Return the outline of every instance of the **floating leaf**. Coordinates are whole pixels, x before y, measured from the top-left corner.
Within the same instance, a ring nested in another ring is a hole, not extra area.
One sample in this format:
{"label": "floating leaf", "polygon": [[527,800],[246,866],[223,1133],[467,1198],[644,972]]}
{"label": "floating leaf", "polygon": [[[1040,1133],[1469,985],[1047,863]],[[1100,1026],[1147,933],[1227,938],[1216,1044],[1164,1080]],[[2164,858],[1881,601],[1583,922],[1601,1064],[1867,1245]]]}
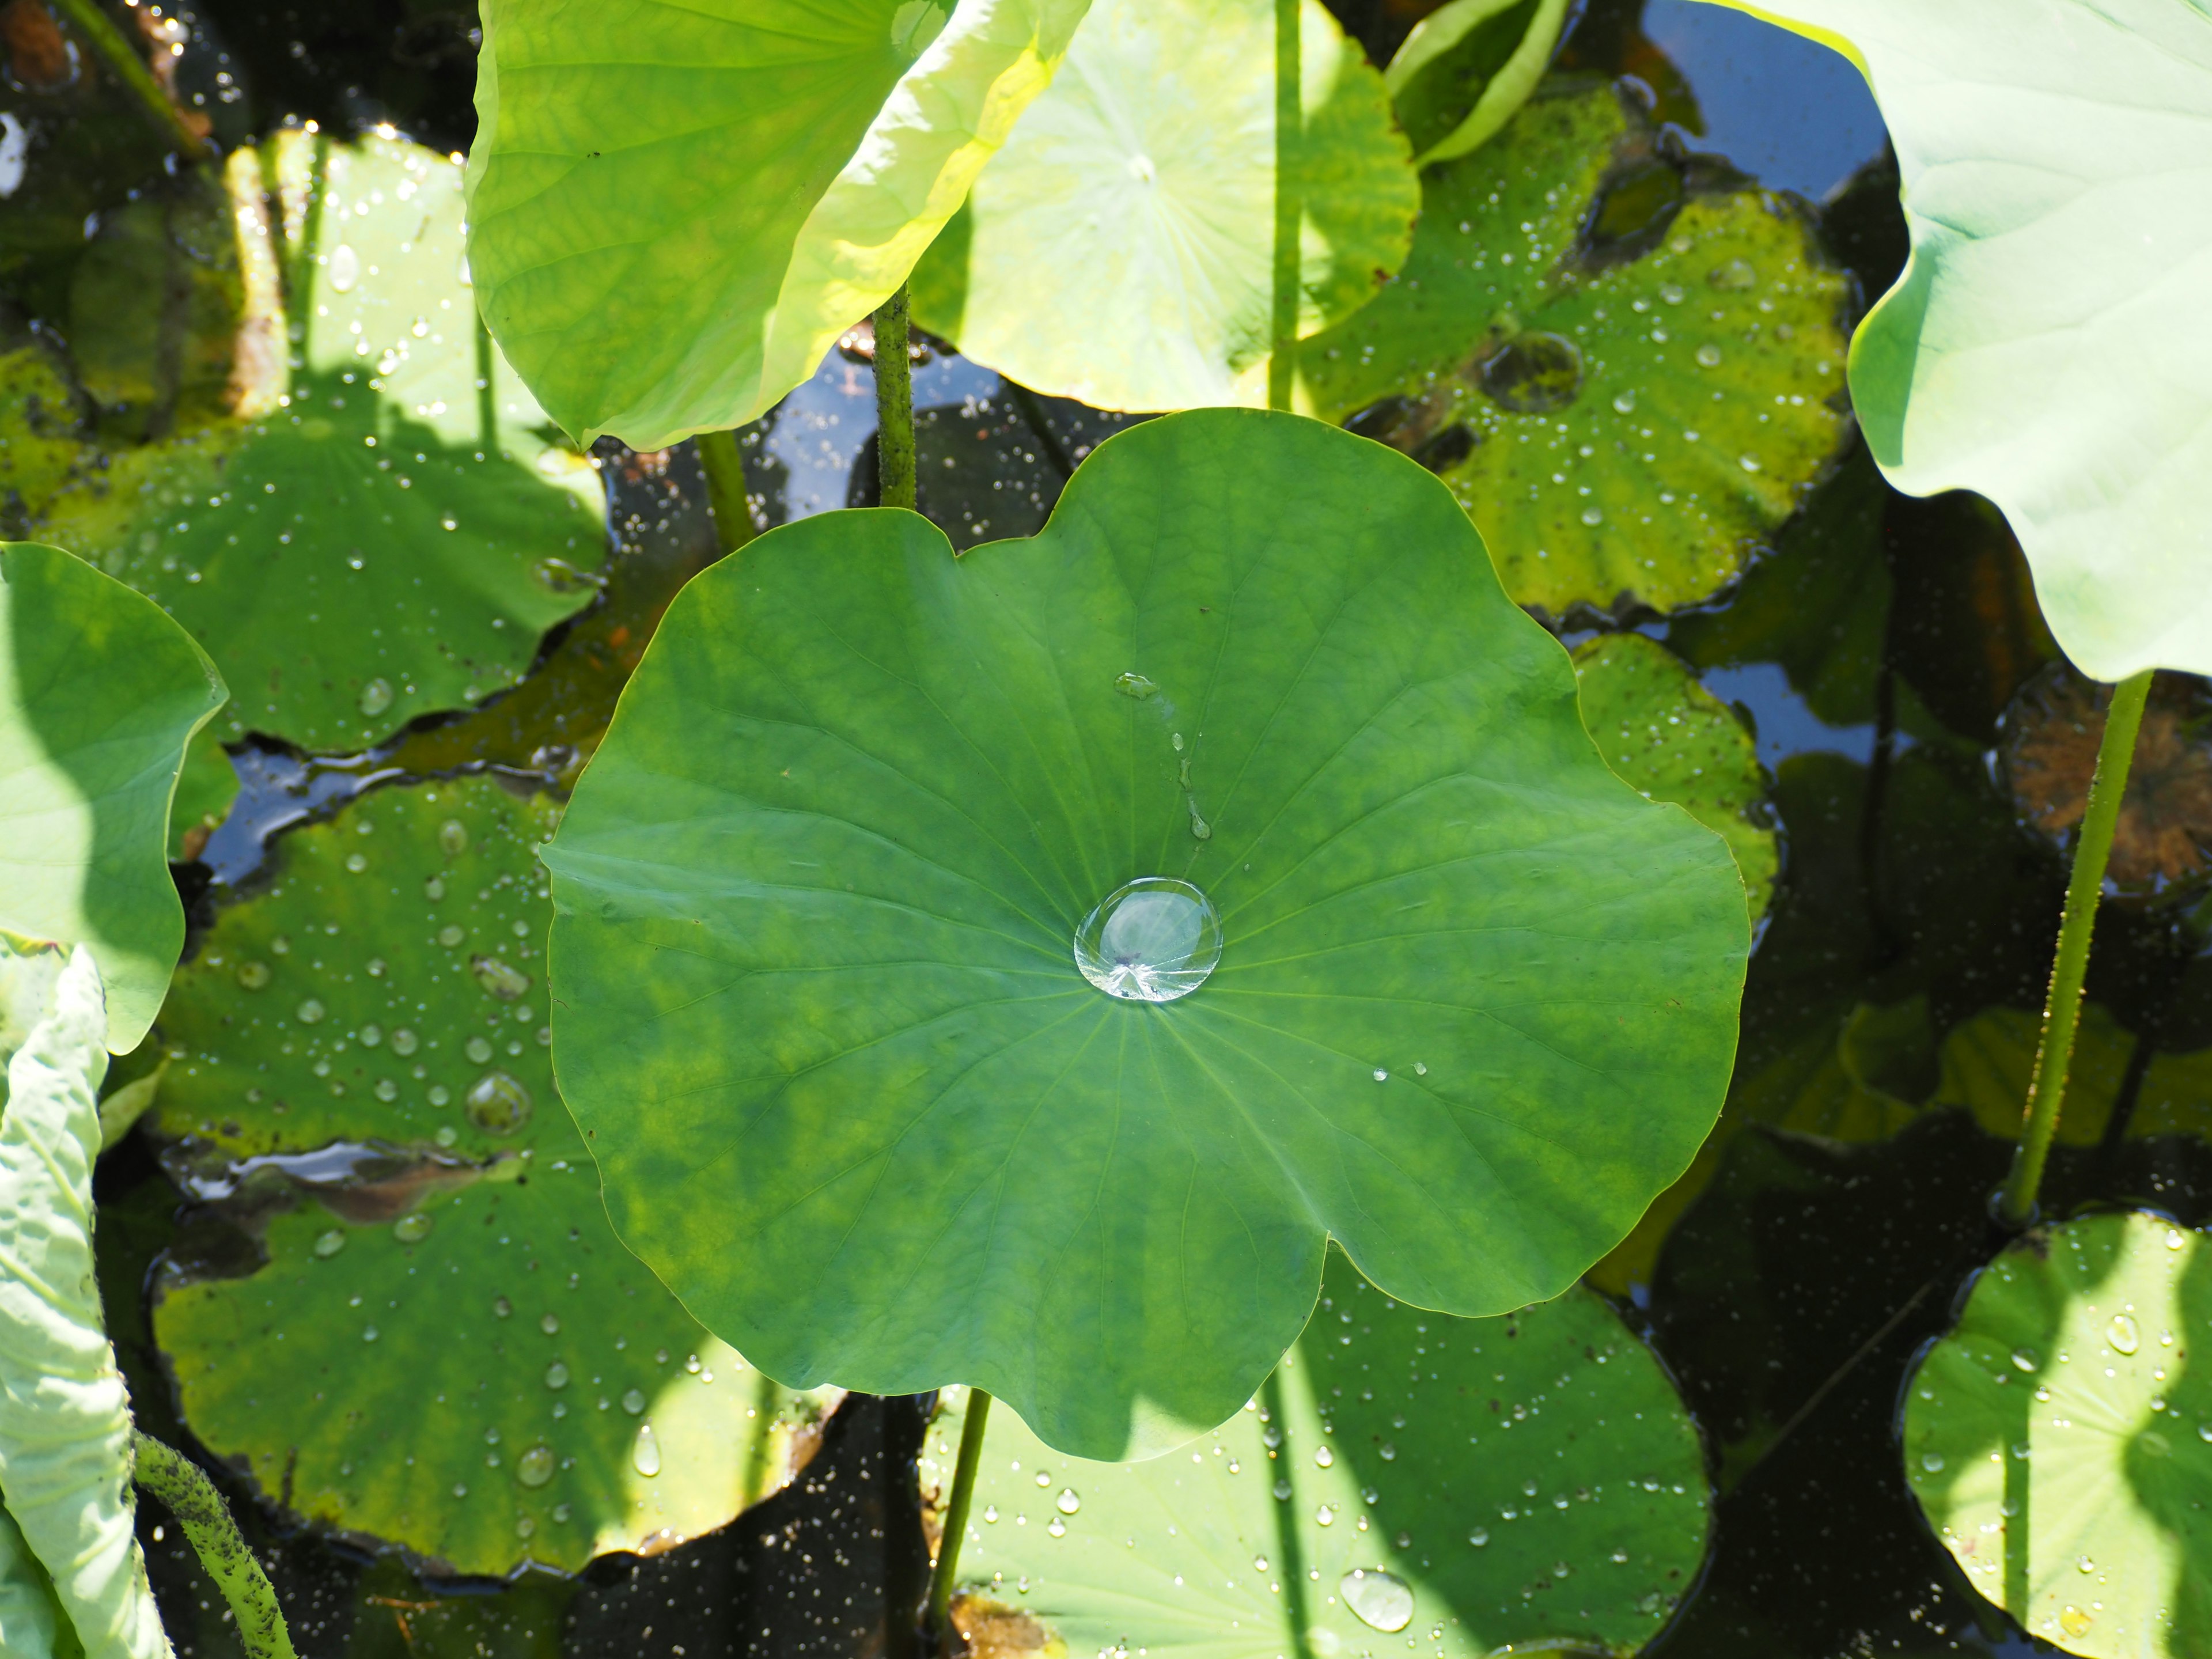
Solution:
{"label": "floating leaf", "polygon": [[0,354],[0,532],[20,534],[29,516],[37,513],[67,481],[80,453],[75,393],[46,349],[34,343]]}
{"label": "floating leaf", "polygon": [[[295,131],[271,141],[270,179],[283,223],[276,234],[247,199],[239,222],[248,262],[276,266],[274,240],[289,252],[289,297],[297,339],[290,392],[173,439],[88,460],[46,517],[46,532],[155,599],[207,647],[237,690],[220,735],[233,741],[258,729],[319,750],[363,747],[420,714],[471,702],[521,678],[545,629],[577,611],[593,590],[572,577],[604,560],[603,489],[588,460],[541,435],[544,417],[481,333],[462,256],[460,168],[421,147],[374,137],[349,146]],[[248,333],[265,320],[250,310],[239,326]]]}
{"label": "floating leaf", "polygon": [[1065,53],[1087,0],[717,0],[679,9],[635,0],[580,9],[551,0],[500,0],[485,8],[477,96],[481,137],[470,161],[470,257],[491,327],[541,401],[566,429],[586,440],[607,430],[640,451],[757,418],[811,374],[837,338],[897,288]]}
{"label": "floating leaf", "polygon": [[1490,138],[1532,94],[1548,66],[1568,9],[1565,0],[1450,0],[1418,21],[1392,58],[1385,76],[1395,112],[1423,164],[1465,155]]}
{"label": "floating leaf", "polygon": [[1763,0],[1745,9],[1843,52],[1864,72],[1892,135],[1913,253],[1904,275],[1856,330],[1850,354],[1852,399],[1873,452],[1893,485],[1915,495],[1971,488],[1996,502],[2021,538],[2051,632],[2070,660],[2092,678],[2113,682],[2149,666],[2212,672],[2212,434],[2200,392],[2209,372],[2198,302],[2212,258],[2212,33],[2201,3],[2112,7],[2087,0],[2054,0],[2027,27],[2002,0],[1948,7],[1938,16],[1909,0]]}
{"label": "floating leaf", "polygon": [[108,1045],[119,1054],[137,1045],[153,1020],[185,940],[185,915],[163,855],[170,802],[188,741],[225,702],[225,685],[204,653],[155,605],[65,552],[33,544],[0,544],[0,927],[29,939],[88,945],[107,977]]}
{"label": "floating leaf", "polygon": [[[1023,385],[1115,410],[1265,404],[1271,344],[1277,161],[1275,4],[1262,0],[1097,0],[1053,88],[1042,94],[914,274],[915,320]],[[1420,198],[1406,140],[1395,127],[1382,80],[1317,0],[1301,6],[1301,94],[1306,121],[1295,186],[1303,205],[1300,335],[1310,334],[1354,313],[1405,260]]]}
{"label": "floating leaf", "polygon": [[702,1329],[611,1234],[583,1146],[555,1090],[544,1037],[544,877],[532,855],[556,815],[544,799],[519,800],[487,778],[361,797],[336,819],[285,836],[269,890],[221,912],[163,1012],[160,1034],[173,1054],[150,1117],[173,1172],[257,1236],[264,1261],[245,1278],[161,1277],[154,1323],[193,1432],[219,1455],[240,1460],[265,1497],[321,1527],[404,1548],[451,1572],[504,1574],[526,1559],[573,1571],[595,1554],[705,1533],[785,1482],[825,1401],[781,1390]]}
{"label": "floating leaf", "polygon": [[2205,1587],[2212,1571],[2212,1540],[2201,1498],[2212,1471],[2212,1383],[2192,1355],[2212,1340],[2212,1288],[2203,1236],[2146,1213],[2093,1215],[2029,1235],[1977,1276],[1956,1327],[1929,1351],[1908,1385],[1902,1424],[1906,1479],[1934,1528],[1974,1588],[2033,1636],[2087,1659],[2174,1659],[2203,1651],[2212,1622]]}
{"label": "floating leaf", "polygon": [[[1703,1450],[1695,1428],[1660,1364],[1600,1298],[1582,1289],[1504,1317],[1462,1321],[1387,1299],[1332,1251],[1321,1300],[1304,1335],[1249,1409],[1187,1448],[1134,1466],[1088,1462],[1056,1454],[1003,1408],[991,1415],[959,1564],[963,1622],[979,1624],[996,1607],[1014,1607],[1073,1654],[1140,1652],[1164,1656],[1364,1653],[1401,1632],[1455,1659],[1536,1648],[1627,1654],[1654,1636],[1696,1577],[1711,1523]],[[961,1419],[948,1412],[932,1426],[922,1477],[942,1493]]]}
{"label": "floating leaf", "polygon": [[[1990,1135],[2018,1139],[2040,1038],[2040,1018],[2027,1010],[1996,1006],[1976,1013],[1953,1029],[1944,1040],[1934,1104],[1962,1107]],[[2125,1081],[2137,1036],[2123,1027],[2100,1002],[2084,1004],[2056,1133],[2059,1145],[2094,1146],[2102,1141]],[[2130,1137],[2185,1133],[2212,1140],[2212,1048],[2186,1053],[2154,1052],[2146,1064],[2125,1132]]]}
{"label": "floating leaf", "polygon": [[1647,123],[1610,88],[1577,90],[1568,82],[1538,95],[1481,151],[1425,173],[1415,247],[1398,280],[1350,321],[1301,347],[1303,394],[1315,411],[1406,450],[1444,477],[1483,532],[1509,593],[1518,602],[1559,616],[1575,607],[1672,611],[1726,586],[1829,462],[1848,424],[1832,398],[1840,391],[1846,276],[1823,259],[1800,212],[1776,196],[1683,173],[1660,151]]}
{"label": "floating leaf", "polygon": [[1627,634],[1595,639],[1574,652],[1583,719],[1610,768],[1648,798],[1675,803],[1727,842],[1736,860],[1754,924],[1767,910],[1779,866],[1778,847],[1753,742],[1740,719],[1698,684],[1694,675],[1666,647],[1640,635]]}
{"label": "floating leaf", "polygon": [[[779,1377],[901,1394],[966,1379],[1005,1397],[1051,1444],[1106,1458],[1170,1445],[1235,1411],[1293,1339],[1310,1309],[1329,1236],[1395,1296],[1480,1316],[1556,1295],[1630,1226],[1710,1128],[1728,1070],[1747,932],[1741,884],[1718,837],[1613,778],[1583,732],[1565,654],[1495,587],[1474,530],[1436,481],[1381,447],[1290,415],[1207,410],[1132,426],[1085,462],[1041,535],[951,555],[939,532],[896,511],[827,515],[783,527],[695,580],[668,613],[545,859],[555,872],[555,1030],[562,1088],[599,1159],[617,1230],[709,1325]],[[1187,986],[1216,949],[1218,968],[1178,1001],[1128,1000]]]}
{"label": "floating leaf", "polygon": [[[51,999],[8,1062],[4,1115],[0,1116],[0,1534],[19,1534],[45,1571],[52,1595],[88,1653],[127,1659],[167,1659],[169,1653],[134,1532],[129,1396],[104,1328],[93,1261],[92,1167],[102,1144],[94,1091],[106,1068],[108,1018],[93,951],[80,944],[51,987]],[[27,1616],[38,1629],[34,1577],[27,1594],[4,1596],[9,1619]],[[29,1575],[27,1565],[4,1576],[19,1584]],[[0,1538],[0,1566],[15,1540]],[[24,1021],[27,1011],[10,1008],[9,1023]]]}

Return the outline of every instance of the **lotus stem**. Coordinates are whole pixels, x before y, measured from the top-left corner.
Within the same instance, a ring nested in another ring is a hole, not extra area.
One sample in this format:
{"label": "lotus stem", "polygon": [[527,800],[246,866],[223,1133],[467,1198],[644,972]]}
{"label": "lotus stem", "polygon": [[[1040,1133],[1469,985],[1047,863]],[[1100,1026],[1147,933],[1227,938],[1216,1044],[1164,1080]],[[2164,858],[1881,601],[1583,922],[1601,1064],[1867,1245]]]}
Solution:
{"label": "lotus stem", "polygon": [[1299,185],[1303,124],[1301,48],[1301,0],[1275,0],[1276,70],[1275,205],[1273,252],[1272,320],[1267,399],[1269,409],[1288,410],[1292,404],[1302,264],[1300,242],[1303,203]]}
{"label": "lotus stem", "polygon": [[232,1610],[241,1648],[249,1659],[297,1659],[279,1604],[268,1578],[237,1528],[225,1502],[199,1467],[163,1443],[135,1431],[136,1483],[158,1498],[177,1520],[208,1573],[215,1580]]}
{"label": "lotus stem", "polygon": [[97,0],[52,0],[56,7],[67,17],[175,143],[179,150],[189,161],[200,161],[207,154],[204,140],[189,126],[180,111],[161,86],[149,68],[97,3]]}
{"label": "lotus stem", "polygon": [[963,1539],[993,1396],[981,1388],[970,1388],[952,1486],[947,1502],[930,1589],[928,1622],[934,1653],[941,1656],[953,1652],[950,1609],[962,1542]]}
{"label": "lotus stem", "polygon": [[709,505],[720,550],[726,555],[741,548],[757,534],[748,499],[743,466],[735,433],[723,430],[698,433],[695,444],[704,472]]}
{"label": "lotus stem", "polygon": [[2001,1197],[2000,1217],[2009,1226],[2024,1227],[2032,1218],[2067,1083],[2095,916],[2137,735],[2154,671],[2147,670],[2120,682],[2113,690],[2073,859],[2039,1046],[2027,1103],[2022,1138]]}
{"label": "lotus stem", "polygon": [[908,285],[902,283],[874,314],[874,370],[878,400],[879,505],[914,509],[916,506],[915,453],[909,349],[910,306]]}

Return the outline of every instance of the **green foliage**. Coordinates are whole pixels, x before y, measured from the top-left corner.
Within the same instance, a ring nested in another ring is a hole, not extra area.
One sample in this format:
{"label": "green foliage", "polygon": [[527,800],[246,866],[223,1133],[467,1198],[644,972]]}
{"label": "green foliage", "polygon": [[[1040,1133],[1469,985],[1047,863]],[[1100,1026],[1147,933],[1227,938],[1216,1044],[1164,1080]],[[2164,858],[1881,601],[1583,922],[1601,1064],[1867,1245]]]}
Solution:
{"label": "green foliage", "polygon": [[173,1054],[152,1121],[174,1168],[257,1237],[261,1263],[244,1278],[163,1277],[154,1324],[193,1432],[220,1455],[240,1460],[263,1493],[322,1527],[405,1549],[451,1571],[501,1575],[526,1559],[573,1571],[595,1554],[705,1533],[781,1485],[823,1401],[794,1399],[714,1340],[611,1236],[582,1145],[556,1092],[545,1041],[542,939],[550,912],[534,852],[556,816],[542,798],[520,801],[489,778],[380,792],[281,842],[279,875],[264,894],[225,909],[179,978],[160,1030]]}
{"label": "green foliage", "polygon": [[561,426],[585,439],[610,431],[640,450],[754,420],[811,374],[833,343],[897,288],[1065,53],[1088,0],[719,0],[680,9],[636,0],[581,9],[552,0],[499,0],[484,7],[477,99],[480,138],[470,163],[470,257],[492,331]]}
{"label": "green foliage", "polygon": [[2093,678],[2114,682],[2147,667],[2212,672],[2212,559],[2203,529],[2212,511],[2212,434],[2197,391],[2209,368],[2199,312],[2212,210],[2212,19],[2202,0],[2151,0],[2117,8],[2087,0],[2056,0],[2027,27],[2002,0],[1978,0],[1933,13],[1910,0],[1761,0],[1742,8],[1836,48],[1860,66],[1881,106],[1898,158],[1912,253],[1905,271],[1856,331],[1849,366],[1853,404],[1875,457],[1897,488],[1917,495],[1972,488],[1996,502],[2021,539],[2051,629],[2070,660]]}
{"label": "green foliage", "polygon": [[[915,320],[1024,386],[1115,410],[1265,404],[1270,354],[1278,152],[1274,0],[1098,0],[1053,87],[1042,94],[914,274]],[[1406,260],[1420,197],[1406,141],[1393,123],[1382,81],[1317,0],[1301,5],[1300,88],[1306,124],[1288,185],[1302,204],[1299,335],[1311,334],[1355,313]]]}
{"label": "green foliage", "polygon": [[1752,737],[1735,714],[1702,688],[1693,674],[1667,648],[1639,634],[1601,636],[1574,652],[1582,718],[1609,767],[1647,798],[1675,803],[1727,842],[1738,866],[1753,923],[1766,913],[1779,866],[1778,842],[1765,799],[1765,782]]}
{"label": "green foliage", "polygon": [[[208,648],[237,690],[221,735],[262,730],[319,750],[365,747],[418,714],[471,702],[521,678],[544,630],[586,602],[605,552],[602,485],[586,459],[543,436],[544,416],[482,336],[462,255],[460,168],[421,147],[374,137],[350,146],[295,131],[271,141],[267,179],[253,167],[234,168],[247,307],[240,320],[230,416],[107,456],[88,453],[44,518],[45,532],[155,599]],[[254,362],[267,334],[281,341],[288,310],[295,337],[289,387],[277,362]],[[279,222],[272,227],[258,193],[271,189]]]}
{"label": "green foliage", "polygon": [[185,916],[163,855],[170,802],[188,741],[225,702],[225,684],[204,653],[154,605],[64,552],[33,544],[0,544],[0,928],[27,939],[89,945],[106,979],[107,1044],[118,1053],[134,1048],[152,1022],[184,942]]}
{"label": "green foliage", "polygon": [[[709,1325],[779,1377],[901,1393],[964,1379],[1002,1395],[1048,1443],[1090,1457],[1160,1449],[1233,1413],[1297,1335],[1333,1237],[1394,1296],[1477,1316],[1555,1296],[1626,1230],[1705,1136],[1727,1074],[1747,931],[1740,880],[1718,837],[1619,783],[1583,732],[1565,654],[1498,592],[1467,519],[1431,477],[1379,447],[1296,416],[1210,410],[1133,426],[1087,460],[1039,537],[951,554],[921,519],[885,511],[814,519],[776,531],[693,582],[666,618],[553,844],[555,1027],[563,1091],[598,1158],[617,1231]],[[1210,896],[1225,942],[1218,968],[1197,993],[1164,1005],[1101,995],[1070,961],[1078,923],[1121,883],[1154,874],[1191,881]]]}
{"label": "green foliage", "polygon": [[[1987,1133],[2017,1139],[2041,1030],[2038,1016],[2024,1009],[1996,1006],[1979,1012],[1954,1029],[1944,1039],[1934,1103],[1966,1109]],[[2082,1008],[2056,1137],[2061,1146],[2095,1146],[2104,1139],[2138,1038],[2121,1026],[2103,1005],[2091,1001]],[[2125,1132],[2130,1136],[2184,1133],[2212,1139],[2212,1048],[2186,1053],[2154,1053],[2146,1064]]]}
{"label": "green foliage", "polygon": [[83,1649],[55,1597],[52,1580],[4,1509],[0,1507],[0,1650],[26,1659],[80,1659]]}
{"label": "green foliage", "polygon": [[[1176,1658],[1371,1652],[1378,1633],[1417,1638],[1454,1659],[1554,1646],[1603,1653],[1632,1652],[1657,1632],[1698,1573],[1710,1522],[1702,1445],[1663,1370],[1600,1298],[1583,1290],[1498,1319],[1463,1320],[1424,1312],[1384,1297],[1333,1252],[1312,1324],[1247,1410],[1184,1449],[1134,1466],[1086,1462],[1054,1453],[1003,1410],[992,1416],[959,1565],[969,1632],[1027,1618],[1071,1653],[1140,1651]],[[959,1418],[948,1413],[933,1427],[922,1479],[943,1486]]]}
{"label": "green foliage", "polygon": [[1441,473],[1474,520],[1515,601],[1559,616],[1576,607],[1670,611],[1712,595],[1741,574],[1749,553],[1787,518],[1836,451],[1848,419],[1832,400],[1840,388],[1846,276],[1824,260],[1796,209],[1755,189],[1692,187],[1658,152],[1648,123],[1613,89],[1559,82],[1533,100],[1481,151],[1425,173],[1414,248],[1397,281],[1348,322],[1303,344],[1301,405],[1404,449]]}
{"label": "green foliage", "polygon": [[1385,76],[1395,112],[1414,146],[1419,164],[1449,159],[1475,149],[1502,127],[1534,89],[1549,64],[1568,9],[1565,0],[1450,0],[1418,21],[1393,58]]}
{"label": "green foliage", "polygon": [[[54,1652],[67,1650],[58,1632],[63,1618],[94,1659],[167,1659],[168,1651],[133,1530],[131,1421],[127,1393],[106,1333],[94,1271],[92,1167],[101,1144],[94,1091],[106,1069],[108,1022],[94,954],[80,944],[58,975],[0,974],[0,990],[9,994],[8,1024],[28,1030],[8,1060],[4,1115],[0,1117],[0,1616],[9,1620],[11,1655],[17,1627],[29,1633],[32,1653],[56,1611]],[[43,1569],[54,1605],[40,1607],[38,1577],[15,1553],[19,1538]],[[17,999],[32,988],[47,993],[42,1007],[23,1008]]]}
{"label": "green foliage", "polygon": [[2201,1496],[2212,1474],[2212,1385],[2195,1358],[2212,1336],[2212,1291],[2202,1235],[2141,1212],[2090,1216],[2028,1235],[1976,1279],[1955,1328],[1928,1352],[1909,1385],[1903,1421],[1906,1478],[1929,1521],[1978,1593],[2010,1613],[2030,1634],[2086,1659],[2160,1659],[2203,1652],[2212,1622],[2212,1529]]}

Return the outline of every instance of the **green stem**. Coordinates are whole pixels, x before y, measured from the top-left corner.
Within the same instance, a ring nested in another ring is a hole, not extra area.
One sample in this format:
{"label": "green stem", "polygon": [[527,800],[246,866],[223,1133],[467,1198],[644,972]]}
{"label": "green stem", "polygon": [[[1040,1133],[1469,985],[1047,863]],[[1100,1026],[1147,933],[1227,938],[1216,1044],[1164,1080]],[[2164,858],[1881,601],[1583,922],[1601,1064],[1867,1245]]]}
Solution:
{"label": "green stem", "polygon": [[1999,1214],[2008,1225],[2025,1226],[2033,1214],[2068,1079],[2095,916],[2135,744],[2154,674],[2148,670],[2119,683],[2112,693],[2075,853],[2046,1002],[2041,1037],[2029,1091],[2022,1139],[2002,1193]]}
{"label": "green stem", "polygon": [[240,1534],[222,1497],[198,1466],[161,1442],[139,1432],[133,1432],[137,1483],[161,1501],[179,1522],[210,1576],[215,1580],[233,1612],[240,1645],[248,1659],[296,1659],[276,1594],[261,1567]]}
{"label": "green stem", "polygon": [[734,432],[723,430],[698,433],[695,441],[704,474],[710,507],[720,546],[725,554],[735,551],[754,538],[756,529],[748,500],[742,459]]}
{"label": "green stem", "polygon": [[915,507],[915,453],[909,352],[909,295],[904,283],[874,313],[874,363],[878,420],[879,505],[912,509]]}
{"label": "green stem", "polygon": [[187,160],[196,162],[205,158],[205,142],[186,125],[183,114],[166,94],[147,64],[94,0],[53,0],[55,3],[169,135]]}
{"label": "green stem", "polygon": [[952,1653],[950,1607],[992,1399],[987,1390],[970,1387],[954,1478],[944,1517],[928,1603],[928,1621],[934,1652],[940,1656]]}
{"label": "green stem", "polygon": [[1273,231],[1271,347],[1268,371],[1268,408],[1285,410],[1291,407],[1302,270],[1300,234],[1303,215],[1299,155],[1303,136],[1301,43],[1301,0],[1276,0],[1275,213]]}

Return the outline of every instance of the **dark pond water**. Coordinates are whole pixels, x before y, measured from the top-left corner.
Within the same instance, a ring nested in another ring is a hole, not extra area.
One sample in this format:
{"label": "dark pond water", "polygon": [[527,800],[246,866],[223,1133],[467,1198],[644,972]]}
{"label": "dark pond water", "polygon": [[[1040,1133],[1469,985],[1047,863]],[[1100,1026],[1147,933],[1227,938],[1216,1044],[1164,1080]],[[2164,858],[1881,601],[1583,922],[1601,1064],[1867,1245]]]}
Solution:
{"label": "dark pond water", "polygon": [[[2063,878],[2057,849],[2022,826],[1994,759],[2008,703],[2049,657],[2016,548],[1995,517],[1965,498],[1917,502],[1887,494],[1854,455],[1735,593],[1702,611],[1642,625],[1692,661],[1754,729],[1786,846],[1784,880],[1752,967],[1740,1076],[1838,1029],[1856,1010],[1924,1003],[1926,1038],[1894,1059],[1923,1098],[1942,1034],[1990,1006],[2037,1007]],[[1985,1206],[2010,1151],[1956,1114],[1931,1113],[1890,1139],[1857,1146],[1767,1130],[1740,1135],[1654,1265],[1628,1285],[1626,1308],[1669,1364],[1705,1430],[1722,1495],[1706,1574],[1655,1651],[1695,1659],[2044,1652],[1978,1598],[1921,1523],[1899,1475],[1895,1419],[1910,1360],[1946,1323],[1960,1278],[1993,1247]],[[908,1651],[911,1636],[887,1608],[912,1605],[927,1566],[912,1490],[925,1401],[854,1400],[833,1419],[818,1455],[793,1486],[720,1533],[648,1559],[609,1557],[575,1581],[542,1575],[513,1584],[417,1581],[402,1565],[279,1530],[242,1502],[307,1655],[856,1656]],[[557,778],[601,726],[663,607],[714,552],[696,464],[688,447],[644,457],[603,444],[619,552],[599,602],[550,637],[524,684],[466,715],[424,722],[374,754],[308,758],[269,746],[239,754],[240,806],[179,878],[200,919],[255,882],[269,839],[385,781],[476,768]],[[1687,147],[1714,153],[1820,205],[1832,247],[1870,296],[1887,286],[1905,251],[1879,117],[1859,78],[1835,57],[1736,13],[1679,0],[1596,0],[1564,49],[1571,65],[1637,76]],[[474,9],[439,0],[352,0],[342,6],[216,0],[179,14],[194,34],[179,73],[226,135],[303,115],[339,130],[384,118],[442,149],[470,140]],[[2138,1040],[2105,1144],[2062,1151],[2046,1194],[2053,1211],[2099,1201],[2144,1203],[2197,1223],[2212,1201],[2212,1152],[2198,1140],[2126,1139],[2125,1116],[2150,1054],[2212,1047],[2212,968],[2201,931],[2169,898],[2112,907],[2100,933],[2090,994]],[[938,355],[916,371],[925,507],[962,545],[1036,528],[1073,465],[1124,419],[1036,397],[954,356]],[[837,355],[744,441],[761,520],[774,524],[871,499],[874,391],[867,365]],[[142,1289],[154,1256],[202,1237],[149,1152],[129,1142],[100,1169],[102,1265],[110,1316],[149,1428],[181,1440],[149,1334]],[[142,1529],[179,1652],[213,1659],[238,1651],[225,1615],[179,1540],[149,1513]],[[1425,8],[1404,0],[1343,0],[1344,21],[1381,58]],[[14,324],[40,314],[38,293],[9,291]]]}

